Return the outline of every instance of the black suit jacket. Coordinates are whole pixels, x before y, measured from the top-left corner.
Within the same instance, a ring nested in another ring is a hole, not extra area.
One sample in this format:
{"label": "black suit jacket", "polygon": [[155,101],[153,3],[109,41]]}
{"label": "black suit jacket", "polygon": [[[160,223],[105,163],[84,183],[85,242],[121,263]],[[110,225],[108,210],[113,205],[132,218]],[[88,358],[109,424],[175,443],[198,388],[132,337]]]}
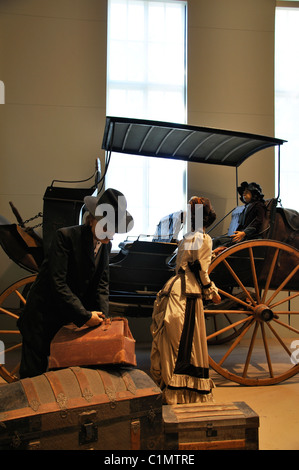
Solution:
{"label": "black suit jacket", "polygon": [[30,291],[25,308],[18,321],[18,325],[25,341],[29,342],[38,351],[48,351],[51,340],[59,329],[65,324],[74,323],[79,327],[83,325],[90,319],[92,310],[98,310],[107,315],[109,310],[109,255],[111,248],[111,244],[101,244],[98,263],[95,263],[93,251],[93,238],[90,226],[81,225],[59,229],[54,238],[48,256],[44,261],[36,280]]}
{"label": "black suit jacket", "polygon": [[247,208],[245,205],[244,213],[243,211],[240,216],[239,225],[237,229],[239,231],[244,231],[246,234],[246,238],[250,238],[255,235],[259,233],[262,227],[263,222],[265,215],[265,206],[264,202],[260,201],[256,201],[249,204]]}

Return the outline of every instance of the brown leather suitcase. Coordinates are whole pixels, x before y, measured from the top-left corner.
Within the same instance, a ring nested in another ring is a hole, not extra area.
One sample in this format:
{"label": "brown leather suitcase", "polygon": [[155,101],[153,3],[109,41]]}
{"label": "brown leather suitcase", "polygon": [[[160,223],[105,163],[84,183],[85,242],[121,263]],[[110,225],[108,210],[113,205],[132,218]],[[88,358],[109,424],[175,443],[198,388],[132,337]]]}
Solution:
{"label": "brown leather suitcase", "polygon": [[54,369],[75,366],[87,366],[115,364],[136,366],[135,341],[130,331],[128,324],[128,320],[122,317],[118,318],[105,319],[103,323],[98,327],[92,328],[84,326],[79,328],[72,324],[62,327],[52,340],[49,361],[49,369]]}
{"label": "brown leather suitcase", "polygon": [[162,402],[161,392],[146,373],[134,368],[92,369],[75,367],[48,372],[37,377],[23,379],[0,387],[0,450],[14,449],[76,450],[92,449],[99,450],[150,450],[161,449],[163,445]]}

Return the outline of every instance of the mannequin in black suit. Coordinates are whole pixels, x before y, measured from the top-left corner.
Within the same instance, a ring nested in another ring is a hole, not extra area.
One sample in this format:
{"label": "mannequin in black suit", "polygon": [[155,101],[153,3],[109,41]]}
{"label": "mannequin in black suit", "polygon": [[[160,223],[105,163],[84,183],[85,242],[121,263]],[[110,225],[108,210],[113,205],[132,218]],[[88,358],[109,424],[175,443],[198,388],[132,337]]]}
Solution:
{"label": "mannequin in black suit", "polygon": [[[111,248],[111,240],[118,229],[117,222],[113,221],[114,231],[107,232],[107,224],[99,227],[98,222],[104,220],[103,216],[96,216],[96,210],[103,204],[109,204],[114,210],[115,218],[119,220],[117,200],[120,195],[124,198],[122,194],[115,190],[109,189],[99,198],[86,197],[85,204],[88,214],[84,225],[70,227],[59,229],[54,236],[49,253],[42,265],[36,280],[32,287],[28,296],[25,308],[18,321],[18,326],[23,337],[22,357],[20,371],[20,378],[38,375],[46,371],[47,367],[51,341],[61,327],[69,323],[73,323],[79,327],[86,325],[90,327],[99,325],[109,312],[109,255]],[[124,209],[127,231],[129,221],[132,227],[132,216]]]}
{"label": "mannequin in black suit", "polygon": [[258,235],[261,229],[265,215],[265,207],[264,196],[261,187],[256,183],[251,183],[243,182],[237,189],[240,196],[240,200],[245,204],[244,208],[239,217],[239,220],[237,228],[232,235],[224,235],[213,239],[213,250],[220,250],[224,247],[227,247],[245,240],[250,239]]}

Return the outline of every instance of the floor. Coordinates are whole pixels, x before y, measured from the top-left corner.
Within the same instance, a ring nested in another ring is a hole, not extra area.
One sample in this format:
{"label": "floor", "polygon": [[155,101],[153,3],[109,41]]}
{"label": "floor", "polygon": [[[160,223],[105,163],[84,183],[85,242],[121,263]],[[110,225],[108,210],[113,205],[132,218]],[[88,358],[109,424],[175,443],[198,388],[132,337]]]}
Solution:
{"label": "floor", "polygon": [[[215,402],[230,403],[236,401],[243,401],[253,409],[259,416],[260,421],[259,434],[259,450],[299,450],[299,373],[285,381],[275,385],[261,386],[246,386],[237,384],[226,379],[211,369],[210,374],[215,384],[214,395]],[[136,345],[137,367],[148,372],[150,363],[150,345],[144,344]]]}

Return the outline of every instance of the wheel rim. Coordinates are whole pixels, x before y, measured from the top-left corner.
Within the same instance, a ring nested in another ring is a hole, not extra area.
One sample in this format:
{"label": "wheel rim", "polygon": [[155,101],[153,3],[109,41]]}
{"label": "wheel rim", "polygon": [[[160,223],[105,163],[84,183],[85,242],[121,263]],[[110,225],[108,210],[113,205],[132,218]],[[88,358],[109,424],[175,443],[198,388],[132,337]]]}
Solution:
{"label": "wheel rim", "polygon": [[22,341],[21,335],[16,323],[20,315],[22,310],[26,304],[26,298],[29,288],[36,278],[36,276],[32,275],[13,284],[0,294],[0,335],[1,345],[0,376],[8,383],[18,380],[18,373],[20,364]]}
{"label": "wheel rim", "polygon": [[[241,243],[224,251],[211,264],[209,273],[211,278],[217,286],[222,299],[230,299],[235,307],[225,310],[221,305],[214,309],[210,306],[205,312],[210,316],[214,315],[219,318],[230,317],[229,325],[223,324],[211,333],[207,333],[208,343],[224,334],[231,336],[220,349],[217,345],[209,345],[209,356],[210,366],[221,375],[230,380],[245,385],[269,385],[281,382],[293,376],[299,372],[299,352],[296,356],[296,347],[299,351],[299,306],[293,308],[292,304],[299,301],[299,292],[295,291],[294,286],[299,286],[298,278],[299,274],[299,251],[283,243],[270,240],[257,240]],[[227,285],[231,284],[243,294],[243,298],[231,292]],[[235,328],[236,333],[232,334]]]}

